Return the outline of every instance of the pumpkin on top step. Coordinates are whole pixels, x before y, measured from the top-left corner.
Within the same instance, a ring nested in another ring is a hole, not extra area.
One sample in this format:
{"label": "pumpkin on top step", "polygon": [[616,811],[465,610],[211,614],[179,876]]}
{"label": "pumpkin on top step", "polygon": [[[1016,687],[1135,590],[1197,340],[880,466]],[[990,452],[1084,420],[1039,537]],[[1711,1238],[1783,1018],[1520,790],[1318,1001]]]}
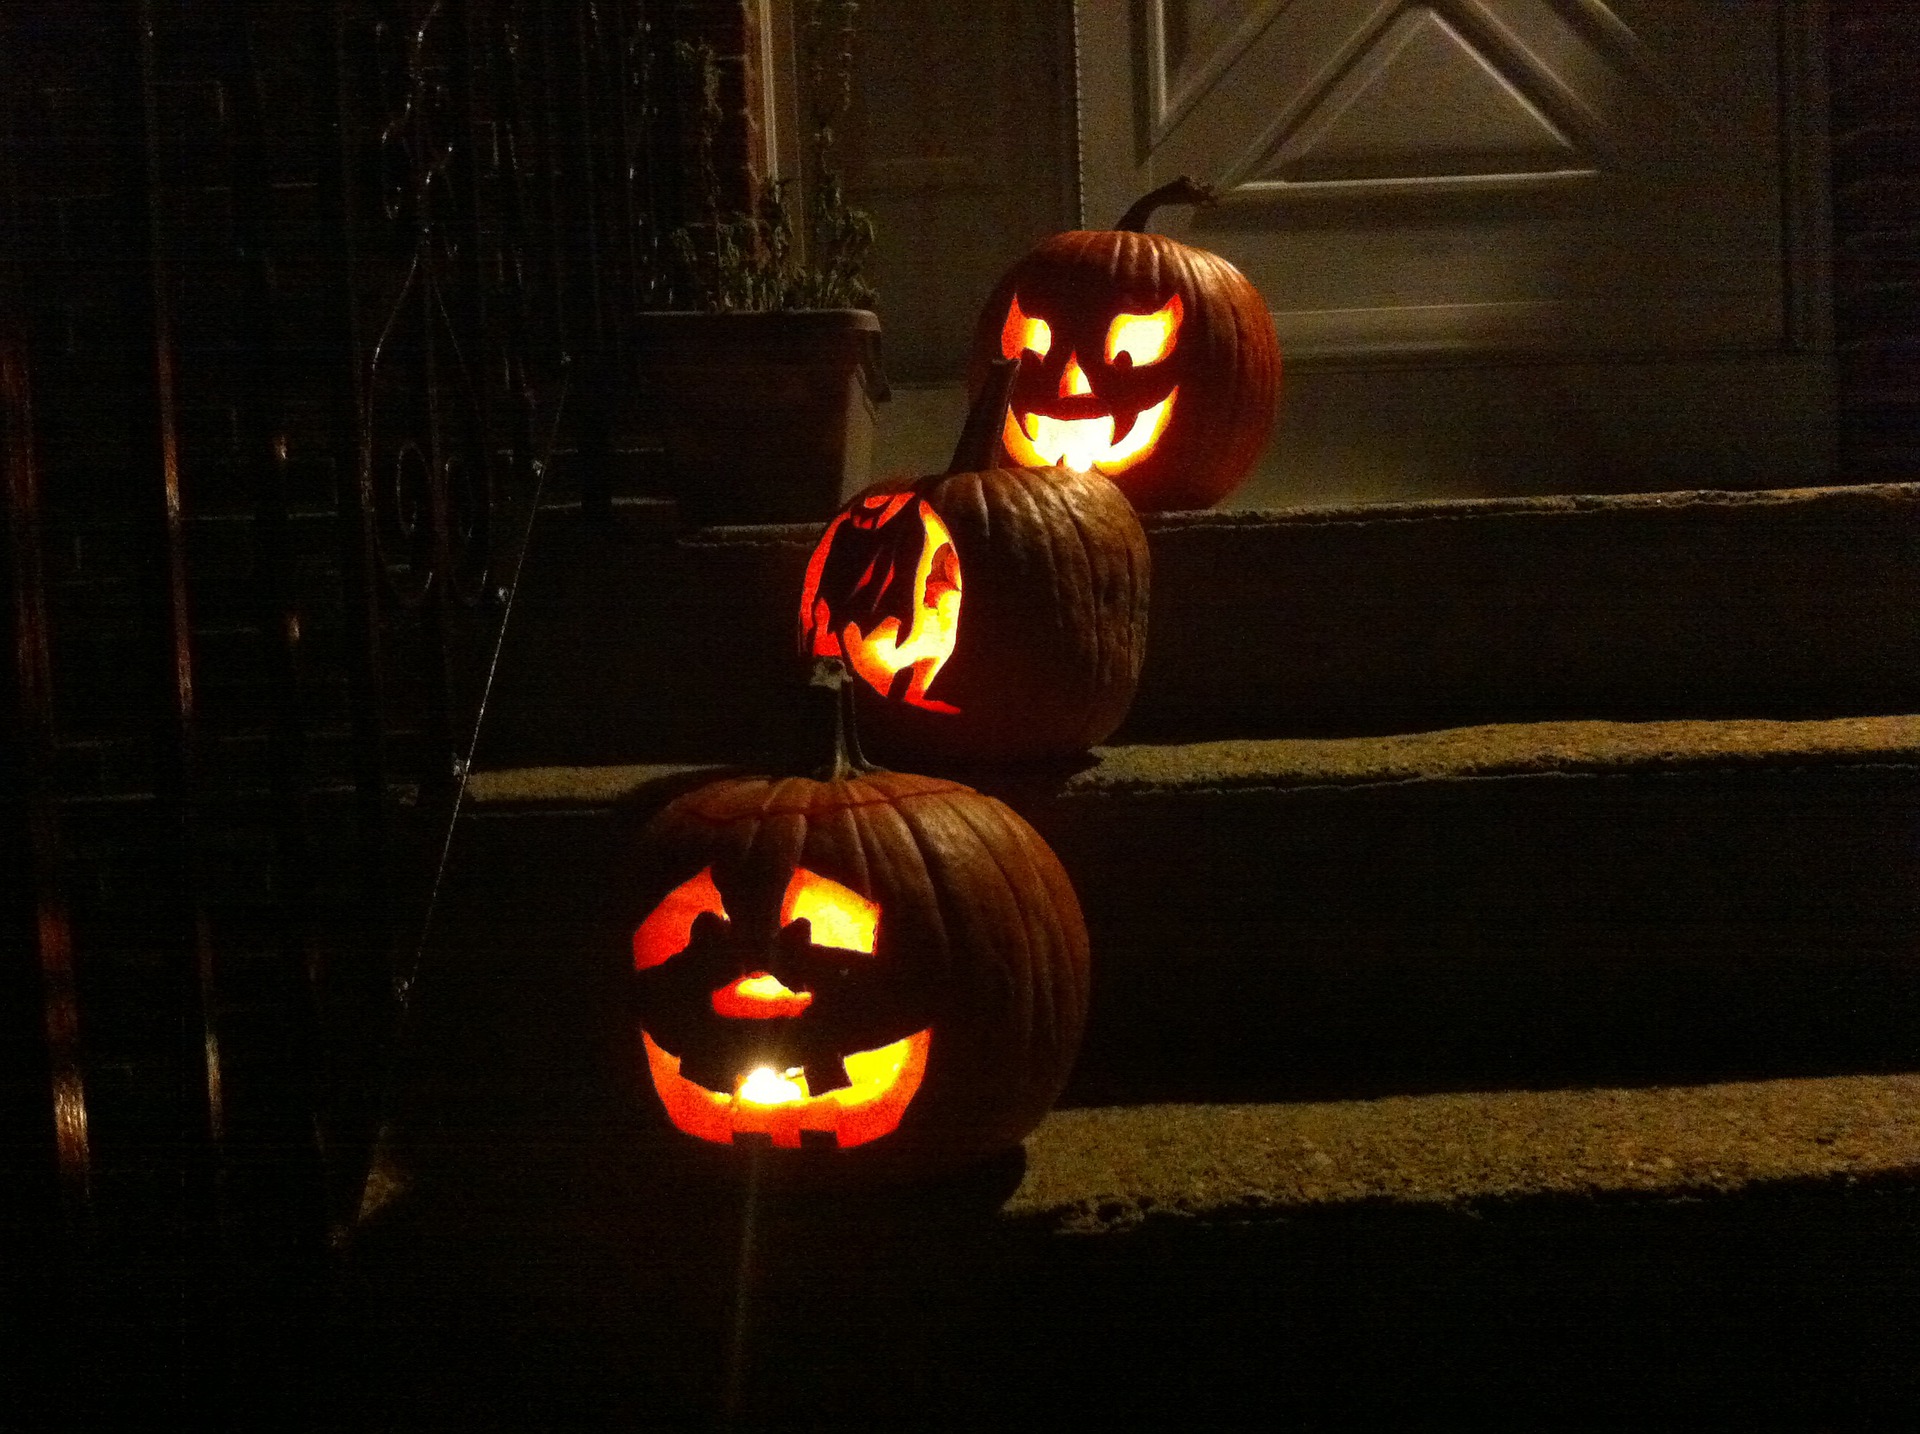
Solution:
{"label": "pumpkin on top step", "polygon": [[816,778],[719,780],[674,800],[648,824],[629,870],[638,874],[628,906],[643,1079],[676,1131],[741,1162],[758,1149],[787,1171],[834,1181],[919,1179],[1013,1148],[1047,1112],[1068,1078],[1084,1026],[1089,986],[1087,935],[1076,895],[1057,858],[1030,826],[1003,803],[953,782],[879,770],[849,760],[843,744],[833,768]]}
{"label": "pumpkin on top step", "polygon": [[1280,351],[1266,302],[1239,270],[1218,255],[1143,230],[1154,210],[1164,204],[1211,202],[1211,192],[1183,177],[1140,199],[1112,230],[1062,232],[1043,241],[1004,274],[981,310],[970,351],[969,383],[977,391],[985,384],[991,360],[1026,355],[1000,439],[1009,462],[1027,466],[1057,465],[1110,477],[1141,512],[1214,506],[1240,484],[1262,452],[1274,423],[1280,376]]}
{"label": "pumpkin on top step", "polygon": [[855,675],[861,729],[889,760],[967,768],[1070,757],[1104,740],[1120,725],[1134,697],[1145,648],[1150,562],[1145,534],[1127,499],[1099,473],[989,467],[987,463],[1020,362],[999,359],[994,383],[980,394],[947,474],[878,482],[857,495],[830,521],[808,564],[799,605],[799,644],[806,657],[843,659]]}

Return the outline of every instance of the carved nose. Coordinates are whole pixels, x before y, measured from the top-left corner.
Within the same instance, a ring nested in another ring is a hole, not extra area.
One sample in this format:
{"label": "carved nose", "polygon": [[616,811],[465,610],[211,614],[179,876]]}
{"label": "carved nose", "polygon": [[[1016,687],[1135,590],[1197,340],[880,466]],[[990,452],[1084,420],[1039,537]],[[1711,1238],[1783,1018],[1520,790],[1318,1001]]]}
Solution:
{"label": "carved nose", "polygon": [[743,975],[711,993],[711,1005],[717,1015],[739,1019],[764,1019],[799,1016],[813,1000],[813,992],[791,990],[771,973],[762,970]]}
{"label": "carved nose", "polygon": [[1062,373],[1059,388],[1059,397],[1070,397],[1092,393],[1090,382],[1077,361],[1077,353],[1070,353],[1067,363]]}

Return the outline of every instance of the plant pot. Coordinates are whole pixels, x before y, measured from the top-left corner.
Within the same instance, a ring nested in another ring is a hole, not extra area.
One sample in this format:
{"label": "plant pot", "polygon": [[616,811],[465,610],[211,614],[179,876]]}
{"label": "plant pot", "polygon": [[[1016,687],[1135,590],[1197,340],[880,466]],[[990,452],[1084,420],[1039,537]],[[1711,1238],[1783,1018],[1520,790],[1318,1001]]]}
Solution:
{"label": "plant pot", "polygon": [[867,309],[756,312],[659,312],[640,315],[640,379],[666,451],[669,489],[686,520],[697,525],[825,520],[837,509],[842,491],[866,484],[871,457],[875,403],[890,396],[880,357],[880,320]]}

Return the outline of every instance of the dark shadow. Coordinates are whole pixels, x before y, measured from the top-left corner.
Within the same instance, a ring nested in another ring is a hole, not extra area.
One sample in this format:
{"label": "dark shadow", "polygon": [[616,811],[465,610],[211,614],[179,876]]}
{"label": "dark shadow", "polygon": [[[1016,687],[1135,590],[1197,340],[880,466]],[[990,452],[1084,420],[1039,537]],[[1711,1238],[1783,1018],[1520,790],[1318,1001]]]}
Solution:
{"label": "dark shadow", "polygon": [[516,1224],[474,1194],[424,1209],[357,1252],[365,1333],[338,1366],[364,1409],[340,1427],[385,1429],[670,1428],[1895,1428],[1920,1414],[1920,1373],[1909,1355],[1920,1330],[1920,1209],[1899,1183],[1786,1186],[1737,1198],[1668,1201],[1543,1198],[1470,1207],[1357,1204],[1240,1222],[1153,1218],[1135,1229],[1069,1237],[1043,1225],[947,1218],[937,1202],[793,1203],[686,1187],[667,1196],[614,1182],[572,1187]]}

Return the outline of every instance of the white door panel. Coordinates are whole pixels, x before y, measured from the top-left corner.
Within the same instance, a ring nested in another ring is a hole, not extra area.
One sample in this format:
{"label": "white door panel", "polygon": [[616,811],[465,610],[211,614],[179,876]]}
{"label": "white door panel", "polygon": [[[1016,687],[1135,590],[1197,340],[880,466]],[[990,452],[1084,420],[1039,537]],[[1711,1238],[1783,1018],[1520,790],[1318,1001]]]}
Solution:
{"label": "white door panel", "polygon": [[[1079,98],[1084,221],[1105,226],[1149,188],[1185,172],[1222,188],[1221,204],[1203,211],[1164,211],[1153,226],[1229,257],[1267,297],[1281,338],[1291,399],[1316,428],[1289,436],[1286,410],[1254,494],[1277,498],[1553,489],[1552,476],[1511,472],[1461,438],[1493,421],[1479,406],[1502,384],[1441,370],[1513,366],[1513,386],[1553,392],[1627,362],[1633,375],[1582,405],[1583,476],[1616,472],[1619,489],[1649,486],[1651,469],[1736,485],[1754,446],[1735,437],[1712,390],[1773,392],[1794,421],[1774,433],[1774,463],[1747,483],[1810,482],[1825,475],[1829,368],[1788,322],[1797,194],[1784,181],[1793,148],[1819,117],[1785,109],[1782,59],[1808,30],[1802,10],[1767,0],[1142,0],[1080,0]],[[1502,401],[1500,449],[1536,466],[1566,413]],[[1368,369],[1379,403],[1354,403],[1352,383],[1314,377],[1356,365]],[[1368,469],[1358,488],[1322,469],[1332,452]],[[1399,416],[1395,434],[1337,431],[1387,412]],[[1473,472],[1439,472],[1436,452],[1473,458]],[[1659,454],[1647,452],[1646,428],[1662,432]],[[1701,394],[1697,425],[1685,419],[1691,394]],[[1402,464],[1409,443],[1424,459]]]}
{"label": "white door panel", "polygon": [[1110,222],[1133,197],[1182,172],[1223,189],[1218,209],[1165,216],[1165,230],[1227,255],[1270,297],[1285,350],[1294,358],[1439,352],[1675,353],[1778,346],[1784,321],[1775,5],[1669,0],[1662,25],[1593,0],[1298,0],[1241,4],[1146,0],[1081,5],[1084,192],[1089,223]]}

